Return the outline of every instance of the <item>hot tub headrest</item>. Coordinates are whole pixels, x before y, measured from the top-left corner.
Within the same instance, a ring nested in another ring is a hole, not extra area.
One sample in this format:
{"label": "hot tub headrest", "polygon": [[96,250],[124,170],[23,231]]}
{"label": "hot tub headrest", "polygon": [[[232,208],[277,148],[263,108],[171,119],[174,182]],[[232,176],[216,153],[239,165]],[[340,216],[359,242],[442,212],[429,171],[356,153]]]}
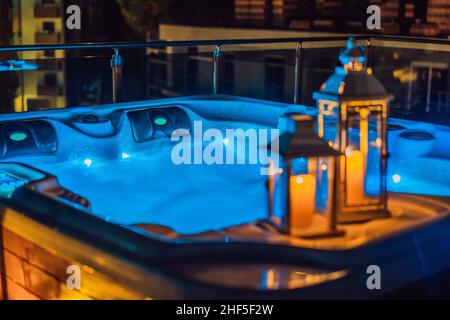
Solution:
{"label": "hot tub headrest", "polygon": [[55,152],[57,148],[57,137],[56,132],[52,124],[44,120],[29,120],[31,121],[13,122],[8,122],[0,124],[0,159],[16,156],[44,153],[46,154]]}

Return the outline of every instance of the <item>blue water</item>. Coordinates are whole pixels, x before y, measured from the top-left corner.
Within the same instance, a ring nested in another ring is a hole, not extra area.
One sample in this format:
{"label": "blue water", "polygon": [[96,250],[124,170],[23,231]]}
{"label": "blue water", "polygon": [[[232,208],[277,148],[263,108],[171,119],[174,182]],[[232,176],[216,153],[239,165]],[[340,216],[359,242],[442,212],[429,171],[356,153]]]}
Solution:
{"label": "blue water", "polygon": [[437,159],[429,157],[411,158],[396,158],[392,157],[388,163],[388,168],[387,183],[388,191],[395,192],[417,194],[421,194],[437,196],[450,196],[450,160]]}
{"label": "blue water", "polygon": [[[387,187],[389,191],[406,193],[432,195],[437,196],[450,196],[450,148],[448,143],[450,140],[450,128],[446,126],[440,126],[417,122],[402,120],[395,120],[395,123],[405,126],[405,130],[390,131],[388,137],[389,156],[388,165]],[[424,140],[414,140],[414,135],[418,138],[422,137],[427,138]],[[404,137],[413,136],[413,139],[409,139],[402,138],[402,134]],[[427,140],[430,135],[433,139]]]}
{"label": "blue water", "polygon": [[87,198],[90,202],[94,213],[110,221],[127,225],[146,223],[160,224],[171,227],[182,233],[195,233],[253,221],[267,215],[267,196],[265,186],[265,176],[260,176],[259,165],[174,165],[170,157],[171,145],[158,147],[158,152],[148,156],[140,154],[130,153],[124,158],[108,161],[94,156],[62,164],[39,165],[41,169],[56,175],[62,185]]}
{"label": "blue water", "polygon": [[[174,165],[170,156],[173,144],[167,140],[157,142],[135,143],[127,122],[123,122],[119,135],[93,138],[72,129],[60,123],[54,123],[59,137],[64,137],[63,142],[59,144],[57,154],[48,156],[30,156],[6,160],[14,162],[22,162],[57,176],[61,185],[88,199],[92,207],[92,213],[110,221],[126,225],[145,223],[161,224],[172,228],[181,233],[195,233],[232,226],[268,217],[268,202],[266,186],[267,177],[260,174],[261,165],[246,164],[242,165]],[[402,120],[391,120],[407,129],[389,132],[389,152],[387,185],[388,191],[439,196],[450,196],[450,149],[447,144],[450,139],[450,128]],[[399,136],[406,130],[417,131],[424,131],[431,134],[435,139],[424,141],[410,141]],[[380,179],[375,173],[377,168],[368,167],[368,178],[366,182],[366,192],[376,194]],[[213,120],[208,125],[222,128],[253,126],[239,122],[220,122]],[[323,202],[327,195],[322,192],[316,201]],[[242,117],[242,112],[239,108],[235,113],[237,117]],[[230,117],[229,105],[223,111]],[[268,116],[261,112],[261,119],[268,120]],[[249,116],[257,113],[253,110],[247,110]],[[298,170],[303,170],[300,162]],[[275,112],[271,117],[277,119]]]}

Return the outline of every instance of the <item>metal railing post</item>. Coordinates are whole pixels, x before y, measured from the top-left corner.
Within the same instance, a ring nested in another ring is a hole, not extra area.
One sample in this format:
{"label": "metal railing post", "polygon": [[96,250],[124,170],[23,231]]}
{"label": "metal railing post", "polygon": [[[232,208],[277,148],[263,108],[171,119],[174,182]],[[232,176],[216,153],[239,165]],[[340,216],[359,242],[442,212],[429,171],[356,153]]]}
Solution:
{"label": "metal railing post", "polygon": [[365,61],[365,67],[366,69],[370,67],[371,51],[372,51],[370,38],[366,40],[366,44]]}
{"label": "metal railing post", "polygon": [[213,94],[218,94],[219,92],[219,72],[221,53],[221,47],[220,45],[216,45],[214,52],[213,59]]}
{"label": "metal railing post", "polygon": [[428,75],[427,92],[426,110],[425,110],[427,113],[430,112],[431,95],[432,83],[432,76],[433,68],[431,67],[429,67]]}
{"label": "metal railing post", "polygon": [[112,97],[113,103],[117,103],[118,102],[122,99],[122,75],[123,59],[121,55],[120,54],[119,49],[114,48],[114,53],[111,59],[112,77]]}
{"label": "metal railing post", "polygon": [[[411,111],[412,103],[412,99],[413,83],[412,81],[408,81],[408,88],[407,105],[407,110],[408,112]],[[409,75],[411,75],[413,73],[414,69],[413,70],[413,66],[410,62],[409,71]]]}
{"label": "metal railing post", "polygon": [[302,61],[303,47],[302,42],[299,42],[296,50],[295,63],[294,78],[295,76],[294,83],[294,98],[293,100],[294,104],[298,104],[300,102],[301,98],[301,91],[303,75],[302,76],[303,67],[302,69],[303,64]]}

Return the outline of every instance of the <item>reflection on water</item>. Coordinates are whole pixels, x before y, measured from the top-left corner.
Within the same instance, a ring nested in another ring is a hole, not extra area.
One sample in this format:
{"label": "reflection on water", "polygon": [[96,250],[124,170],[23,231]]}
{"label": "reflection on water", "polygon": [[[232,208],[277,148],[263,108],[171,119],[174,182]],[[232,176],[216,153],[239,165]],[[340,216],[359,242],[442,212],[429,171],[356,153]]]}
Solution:
{"label": "reflection on water", "polygon": [[177,270],[196,280],[213,284],[237,288],[268,290],[274,290],[293,289],[316,285],[345,277],[349,272],[345,270],[331,270],[317,269],[309,267],[282,265],[255,264],[242,264],[215,264],[207,265],[203,264],[195,265],[185,265]]}

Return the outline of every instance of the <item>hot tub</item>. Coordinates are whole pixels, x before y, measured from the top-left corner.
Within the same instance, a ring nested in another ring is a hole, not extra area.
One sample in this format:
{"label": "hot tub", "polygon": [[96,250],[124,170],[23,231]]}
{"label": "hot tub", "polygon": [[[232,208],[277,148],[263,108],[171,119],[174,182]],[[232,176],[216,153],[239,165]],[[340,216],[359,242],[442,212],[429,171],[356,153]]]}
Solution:
{"label": "hot tub", "polygon": [[[202,155],[208,145],[221,144],[224,159],[230,147],[227,142],[226,129],[267,129],[276,128],[279,115],[288,110],[313,114],[311,109],[299,106],[284,106],[279,104],[248,100],[175,100],[160,102],[134,103],[120,106],[74,109],[49,113],[47,122],[56,132],[54,137],[55,152],[30,151],[19,155],[11,154],[9,150],[4,153],[2,161],[22,163],[56,176],[61,185],[89,201],[91,213],[108,221],[125,225],[152,223],[167,226],[181,233],[197,233],[230,226],[256,220],[267,215],[265,176],[260,174],[261,167],[267,165],[258,161],[249,164],[249,153],[247,148],[244,159],[237,159],[236,148],[232,149],[235,154],[235,165],[219,164],[208,164],[202,159],[195,163],[195,149],[200,147]],[[450,197],[450,154],[444,143],[450,137],[450,129],[443,127],[402,120],[391,120],[389,124],[403,127],[389,131],[388,191]],[[181,127],[188,128],[194,136],[194,122],[201,122],[203,133],[212,128],[220,131],[225,139],[217,141],[193,141],[191,159],[192,165],[174,164],[171,158],[175,142],[171,141],[171,130]],[[142,119],[138,119],[140,112],[160,120],[162,124],[146,123],[156,132],[147,137],[138,137]],[[422,141],[402,138],[403,133],[421,132],[430,134],[425,149],[418,153]],[[27,119],[45,116],[43,112],[16,116],[23,125],[27,126]],[[9,131],[14,130],[3,126],[4,140],[14,138]],[[210,218],[210,209],[214,204],[214,218]],[[10,147],[23,141],[10,141]],[[33,132],[34,138],[39,140],[38,132]],[[168,134],[158,130],[167,128]]]}
{"label": "hot tub", "polygon": [[[377,241],[366,241],[362,250],[357,243],[362,236],[372,239],[380,238],[379,228],[353,230],[352,246],[344,239],[340,248],[331,248],[324,244],[299,245],[295,248],[281,244],[273,244],[269,247],[259,241],[249,245],[237,236],[217,236],[217,232],[263,219],[268,215],[266,176],[260,173],[269,165],[264,157],[251,160],[251,149],[244,143],[244,152],[237,152],[233,146],[249,138],[244,135],[231,142],[227,135],[228,130],[266,132],[267,136],[258,136],[258,149],[264,149],[274,133],[280,115],[288,111],[315,115],[315,108],[226,96],[206,96],[127,103],[95,107],[33,112],[24,114],[2,115],[0,124],[2,149],[0,167],[4,172],[1,188],[8,195],[2,203],[11,217],[4,217],[4,226],[26,237],[26,231],[17,224],[23,214],[29,223],[36,221],[53,232],[58,231],[70,239],[89,244],[90,250],[101,250],[105,256],[121,252],[118,264],[132,261],[148,272],[147,262],[177,259],[213,259],[214,264],[221,260],[217,252],[228,252],[234,262],[245,263],[246,259],[258,261],[260,269],[261,258],[266,265],[289,262],[323,276],[316,286],[346,278],[356,282],[363,273],[362,266],[381,255],[384,262],[392,252],[385,252]],[[391,119],[389,136],[388,188],[390,192],[450,197],[450,155],[445,144],[450,135],[449,127],[426,125],[411,121]],[[160,288],[151,294],[158,297],[192,296],[196,286],[184,287],[191,281],[200,281],[197,276],[186,275],[186,271],[171,265],[156,272],[159,280],[177,288],[161,293]],[[424,197],[422,203],[415,209],[433,205],[423,216],[426,225],[437,223],[443,238],[449,236],[442,224],[449,225],[443,217],[448,210],[446,201],[435,200],[424,205]],[[233,159],[235,165],[211,163],[203,156],[206,148],[214,149],[217,157]],[[404,237],[392,249],[402,243],[409,243],[409,232],[415,232],[417,225],[409,225],[401,232],[397,230],[385,238],[387,242],[393,236]],[[7,175],[11,165],[22,165],[34,175],[16,174],[16,181]],[[191,138],[188,149],[174,155],[174,147],[190,133]],[[107,274],[120,272],[120,268],[112,271],[105,266],[106,258],[89,262]],[[298,290],[308,284],[300,281],[298,287],[280,286],[280,290],[293,289],[284,296],[303,296]],[[89,258],[69,246],[66,252],[57,251],[69,261],[77,251],[84,260]],[[260,297],[270,293],[250,283],[246,290],[254,289],[252,297]],[[203,279],[199,296],[212,292],[207,280]],[[199,133],[215,130],[214,137],[195,139]],[[420,280],[419,263],[411,276],[412,282]],[[174,129],[182,129],[177,140],[171,139]],[[414,146],[415,140],[425,144],[418,153]],[[441,271],[450,265],[448,258],[436,270]],[[217,296],[226,296],[236,290],[227,288]],[[393,290],[406,284],[394,281]],[[130,279],[122,274],[121,282],[130,283]],[[341,296],[334,288],[328,296]],[[49,236],[46,240],[49,247],[55,245]],[[212,246],[192,249],[199,243]],[[344,256],[350,254],[355,257],[345,262]],[[355,246],[355,251],[341,252]],[[191,164],[180,163],[180,157]],[[178,278],[189,277],[186,283]],[[405,251],[399,247],[406,256],[411,248]],[[406,264],[406,259],[395,267]],[[260,257],[265,253],[267,261]]]}

